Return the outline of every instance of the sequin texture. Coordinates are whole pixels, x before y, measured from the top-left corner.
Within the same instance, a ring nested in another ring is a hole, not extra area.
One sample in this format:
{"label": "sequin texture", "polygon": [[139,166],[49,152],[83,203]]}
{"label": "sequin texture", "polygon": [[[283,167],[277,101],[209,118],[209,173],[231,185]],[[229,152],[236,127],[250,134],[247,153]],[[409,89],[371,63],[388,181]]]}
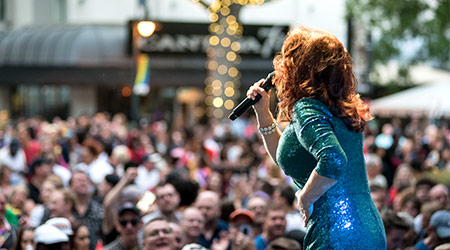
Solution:
{"label": "sequin texture", "polygon": [[386,241],[384,229],[380,216],[370,196],[362,148],[362,134],[357,132],[349,131],[341,119],[334,117],[326,106],[317,99],[305,98],[297,102],[293,111],[293,119],[284,131],[280,139],[277,154],[277,162],[287,175],[291,176],[297,186],[302,189],[314,169],[320,175],[338,180],[336,184],[314,203],[314,208],[309,222],[307,226],[307,232],[304,242],[304,249],[316,250],[321,249],[348,249],[381,250],[386,249]]}

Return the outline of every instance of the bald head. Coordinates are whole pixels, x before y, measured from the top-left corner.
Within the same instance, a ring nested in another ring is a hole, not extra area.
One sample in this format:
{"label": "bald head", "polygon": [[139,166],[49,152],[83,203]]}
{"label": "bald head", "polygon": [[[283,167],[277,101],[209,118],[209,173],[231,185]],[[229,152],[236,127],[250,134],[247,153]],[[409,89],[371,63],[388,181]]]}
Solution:
{"label": "bald head", "polygon": [[449,192],[448,188],[444,185],[440,184],[437,184],[430,189],[429,194],[432,201],[435,201],[439,203],[442,208],[446,208],[449,201]]}
{"label": "bald head", "polygon": [[200,235],[203,232],[205,220],[203,215],[201,211],[198,209],[194,207],[189,207],[184,210],[182,221],[181,219],[180,224],[182,231],[186,234],[186,238],[187,236],[189,242],[185,242],[187,243],[191,243],[190,241],[195,242],[195,241]]}
{"label": "bald head", "polygon": [[195,203],[195,207],[199,210],[200,210],[204,217],[206,223],[209,223],[215,220],[219,217],[220,217],[220,209],[219,205],[220,199],[217,193],[210,191],[202,191],[198,196]]}

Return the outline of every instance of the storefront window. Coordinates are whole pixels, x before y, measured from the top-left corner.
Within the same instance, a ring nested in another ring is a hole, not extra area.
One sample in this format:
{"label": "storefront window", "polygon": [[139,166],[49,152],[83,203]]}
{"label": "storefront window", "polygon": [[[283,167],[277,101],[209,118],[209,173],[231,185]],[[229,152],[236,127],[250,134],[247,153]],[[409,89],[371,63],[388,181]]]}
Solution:
{"label": "storefront window", "polygon": [[66,86],[32,85],[21,85],[12,90],[13,96],[11,105],[12,109],[13,118],[40,116],[45,119],[52,119],[53,117],[58,116],[65,119],[69,113],[70,93],[70,88]]}

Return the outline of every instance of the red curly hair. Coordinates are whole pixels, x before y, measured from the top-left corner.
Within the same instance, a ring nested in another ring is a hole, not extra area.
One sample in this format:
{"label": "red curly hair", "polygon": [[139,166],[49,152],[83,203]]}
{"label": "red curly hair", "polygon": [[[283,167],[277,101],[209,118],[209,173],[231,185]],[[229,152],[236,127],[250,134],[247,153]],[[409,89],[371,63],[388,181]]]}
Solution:
{"label": "red curly hair", "polygon": [[300,98],[317,98],[327,105],[333,115],[342,118],[349,130],[356,131],[362,131],[367,123],[368,120],[372,119],[368,106],[364,103],[356,92],[357,80],[352,68],[352,60],[350,55],[339,40],[332,34],[328,32],[319,30],[315,30],[303,27],[294,27],[288,34],[285,40],[282,48],[280,54],[275,57],[273,62],[276,73],[274,77],[273,81],[277,89],[276,93],[279,101],[278,106],[278,121],[291,121],[292,117],[292,111],[295,104]]}

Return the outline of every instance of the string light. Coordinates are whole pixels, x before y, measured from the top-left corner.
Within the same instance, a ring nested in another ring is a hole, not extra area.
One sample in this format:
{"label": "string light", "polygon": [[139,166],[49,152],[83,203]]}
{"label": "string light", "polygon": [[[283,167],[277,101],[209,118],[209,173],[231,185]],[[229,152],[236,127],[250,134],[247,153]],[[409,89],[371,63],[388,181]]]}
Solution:
{"label": "string light", "polygon": [[217,110],[214,110],[213,114],[215,115],[213,116],[219,119],[223,117],[223,111],[219,109],[215,109]]}
{"label": "string light", "polygon": [[[200,109],[194,111],[197,118],[204,114],[218,118],[222,118],[227,110],[232,110],[235,106],[235,102],[234,98],[239,94],[238,88],[240,84],[240,74],[236,66],[241,62],[241,58],[238,54],[241,48],[241,44],[236,40],[242,36],[243,29],[242,25],[238,22],[236,17],[231,12],[231,4],[240,4],[242,5],[263,3],[265,0],[224,0],[220,1],[214,0],[208,8],[210,24],[207,28],[211,35],[208,41],[210,45],[206,52],[210,59],[205,65],[208,70],[213,72],[205,82],[205,86],[204,91],[206,95],[205,102],[207,106],[206,110]],[[201,0],[192,0],[197,3]],[[224,62],[222,58],[227,59]]]}
{"label": "string light", "polygon": [[214,107],[218,108],[222,107],[223,103],[223,99],[220,97],[215,97],[213,101],[213,103]]}
{"label": "string light", "polygon": [[229,110],[233,109],[234,107],[234,101],[232,100],[226,100],[224,104],[225,108]]}
{"label": "string light", "polygon": [[209,42],[212,46],[216,46],[219,42],[219,38],[216,36],[211,36],[209,40]]}

